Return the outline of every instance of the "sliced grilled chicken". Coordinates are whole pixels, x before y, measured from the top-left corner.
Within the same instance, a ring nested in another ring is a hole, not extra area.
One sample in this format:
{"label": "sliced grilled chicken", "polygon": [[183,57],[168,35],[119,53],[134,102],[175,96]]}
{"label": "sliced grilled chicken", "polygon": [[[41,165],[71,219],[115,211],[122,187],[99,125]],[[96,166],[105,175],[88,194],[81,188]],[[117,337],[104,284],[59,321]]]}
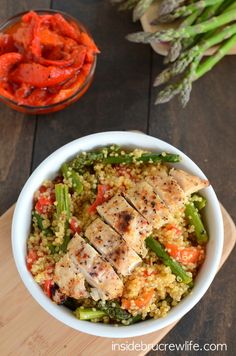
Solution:
{"label": "sliced grilled chicken", "polygon": [[134,186],[124,193],[125,198],[138,210],[140,214],[142,214],[153,227],[154,228],[158,229],[169,221],[170,217],[170,213],[164,202],[160,198],[155,192],[150,184],[144,182],[140,182],[134,185]]}
{"label": "sliced grilled chicken", "polygon": [[170,175],[176,180],[187,196],[192,194],[204,188],[209,186],[209,181],[190,174],[182,170],[175,169],[171,169],[170,171]]}
{"label": "sliced grilled chicken", "polygon": [[89,297],[89,293],[87,291],[85,287],[85,279],[83,275],[80,271],[78,267],[72,261],[68,253],[66,253],[55,265],[54,277],[54,281],[60,288],[61,292],[70,297],[77,299]]}
{"label": "sliced grilled chicken", "polygon": [[155,191],[165,203],[168,207],[173,213],[178,209],[183,208],[186,200],[186,197],[184,192],[179,185],[175,179],[171,176],[160,174],[162,175],[158,175],[147,177],[146,181],[152,186]]}
{"label": "sliced grilled chicken", "polygon": [[131,248],[137,253],[144,257],[148,253],[145,244],[145,238],[151,233],[152,229],[150,224],[132,207],[128,203],[121,195],[118,194],[113,197],[107,202],[102,204],[97,207],[97,210],[101,217],[119,233],[124,239],[127,243],[130,248]]}
{"label": "sliced grilled chicken", "polygon": [[110,262],[119,273],[125,276],[131,273],[138,264],[142,262],[142,259],[131,249],[123,238],[115,231],[108,225],[101,220],[98,218],[92,222],[86,230],[85,235],[97,250]]}
{"label": "sliced grilled chicken", "polygon": [[68,252],[72,260],[76,266],[80,269],[84,276],[87,282],[92,286],[96,288],[102,300],[103,299],[113,299],[121,296],[123,291],[123,283],[114,270],[109,262],[103,260],[96,250],[90,245],[81,237],[77,234],[71,239],[68,245]]}

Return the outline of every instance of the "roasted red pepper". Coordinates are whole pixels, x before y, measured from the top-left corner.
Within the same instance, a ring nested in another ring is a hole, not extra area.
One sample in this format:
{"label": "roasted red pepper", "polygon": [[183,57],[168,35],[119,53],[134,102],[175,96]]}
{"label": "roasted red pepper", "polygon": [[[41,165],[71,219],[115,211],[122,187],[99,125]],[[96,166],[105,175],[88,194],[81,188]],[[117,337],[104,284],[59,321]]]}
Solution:
{"label": "roasted red pepper", "polygon": [[109,186],[105,185],[103,185],[99,184],[98,187],[96,199],[93,204],[89,207],[88,211],[91,215],[92,214],[96,212],[97,205],[98,206],[100,205],[108,199],[104,196],[108,189],[109,191]]}
{"label": "roasted red pepper", "polygon": [[0,95],[8,98],[14,101],[20,105],[37,106],[44,106],[57,103],[70,97],[83,86],[95,60],[95,56],[99,51],[91,37],[75,22],[66,19],[60,14],[42,14],[31,11],[22,16],[21,20],[10,27],[4,33],[0,33]]}

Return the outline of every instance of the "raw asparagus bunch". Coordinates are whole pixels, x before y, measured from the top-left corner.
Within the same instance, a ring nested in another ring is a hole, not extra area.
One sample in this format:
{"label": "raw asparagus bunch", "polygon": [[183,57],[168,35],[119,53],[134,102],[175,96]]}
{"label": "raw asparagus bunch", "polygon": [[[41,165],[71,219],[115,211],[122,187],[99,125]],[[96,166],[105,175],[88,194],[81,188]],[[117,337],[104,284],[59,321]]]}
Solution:
{"label": "raw asparagus bunch", "polygon": [[150,6],[155,0],[112,0],[110,1],[114,4],[119,4],[119,5],[118,9],[122,11],[123,10],[133,10],[133,20],[134,22],[140,19],[148,9]]}
{"label": "raw asparagus bunch", "polygon": [[[160,1],[156,0],[159,4],[159,8],[157,17],[151,25],[165,22],[171,25],[169,29],[155,32],[139,32],[128,35],[127,39],[132,42],[141,43],[166,42],[169,43],[169,51],[164,60],[165,64],[169,63],[168,67],[158,75],[154,82],[154,86],[158,86],[169,83],[158,95],[155,104],[160,104],[170,101],[174,96],[178,95],[182,105],[184,108],[189,100],[193,82],[205,74],[215,66],[236,44],[236,0],[164,0]],[[121,3],[126,4],[133,2],[133,9],[141,5],[141,1],[128,0]],[[206,51],[217,45],[215,52],[210,57],[204,57]]]}

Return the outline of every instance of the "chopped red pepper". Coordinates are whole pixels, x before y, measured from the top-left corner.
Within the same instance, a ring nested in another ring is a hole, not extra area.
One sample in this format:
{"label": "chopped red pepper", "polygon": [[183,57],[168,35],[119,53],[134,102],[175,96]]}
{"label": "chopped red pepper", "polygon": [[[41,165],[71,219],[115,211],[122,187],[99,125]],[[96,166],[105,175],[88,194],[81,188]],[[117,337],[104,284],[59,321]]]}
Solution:
{"label": "chopped red pepper", "polygon": [[30,272],[32,267],[32,266],[34,263],[38,258],[37,253],[32,249],[31,248],[28,252],[26,260],[27,268]]}
{"label": "chopped red pepper", "polygon": [[70,221],[70,228],[74,234],[76,233],[80,233],[81,231],[81,227],[80,229],[79,223],[76,217],[72,217]]}
{"label": "chopped red pepper", "polygon": [[51,298],[51,288],[53,284],[53,281],[50,279],[46,280],[45,280],[43,284],[43,289],[45,294],[50,298]]}
{"label": "chopped red pepper", "polygon": [[40,214],[45,213],[46,213],[47,209],[47,207],[52,205],[52,201],[51,198],[43,197],[45,196],[40,196],[35,206],[36,211]]}
{"label": "chopped red pepper", "polygon": [[109,186],[107,185],[103,185],[99,184],[98,187],[98,189],[96,199],[93,204],[89,207],[88,212],[91,214],[96,212],[96,209],[98,205],[100,205],[105,202],[108,198],[105,197],[105,193],[109,190]]}

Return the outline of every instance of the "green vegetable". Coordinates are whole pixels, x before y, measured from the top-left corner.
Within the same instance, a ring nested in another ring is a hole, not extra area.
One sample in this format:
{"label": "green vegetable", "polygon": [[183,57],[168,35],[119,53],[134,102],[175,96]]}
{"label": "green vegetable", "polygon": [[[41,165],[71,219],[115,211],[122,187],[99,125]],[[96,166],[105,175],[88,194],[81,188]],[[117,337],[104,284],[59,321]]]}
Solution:
{"label": "green vegetable", "polygon": [[86,308],[80,307],[75,310],[74,315],[80,320],[89,320],[98,319],[102,318],[102,317],[107,315],[104,311],[96,309],[97,308]]}
{"label": "green vegetable", "polygon": [[71,178],[72,184],[73,189],[79,194],[81,194],[83,190],[83,184],[82,184],[78,175],[74,170],[65,163],[64,163],[61,168],[62,173],[63,173],[64,178],[69,179]]}
{"label": "green vegetable", "polygon": [[177,276],[180,277],[183,283],[188,284],[192,281],[192,277],[187,274],[187,273],[180,264],[176,261],[172,259],[160,242],[159,242],[151,236],[150,236],[145,240],[148,248],[149,248],[156,253],[156,254],[162,261],[165,265],[170,267],[171,271]]}
{"label": "green vegetable", "polygon": [[37,225],[46,236],[48,236],[53,234],[53,231],[49,228],[45,228],[43,225],[43,219],[35,210],[32,215],[33,215],[33,219],[34,217],[37,223]]}
{"label": "green vegetable", "polygon": [[[224,40],[230,37],[236,33],[236,23],[225,28],[221,31],[216,34],[213,34],[209,39],[204,39],[199,43],[190,49],[182,53],[178,60],[158,75],[159,76],[155,79],[154,86],[158,86],[168,81],[173,77],[184,72],[184,71],[188,66],[191,63],[196,59],[198,60],[197,65],[199,62],[199,56],[202,57],[206,50],[207,50],[213,46],[219,44]],[[191,73],[192,76],[196,74]]]}
{"label": "green vegetable", "polygon": [[65,234],[63,242],[61,246],[60,247],[61,250],[65,252],[67,248],[67,246],[70,240],[69,229],[69,220],[71,216],[70,207],[70,197],[69,193],[68,186],[60,183],[55,185],[55,189],[56,203],[57,203],[56,208],[57,219],[60,220],[64,223],[64,228]]}
{"label": "green vegetable", "polygon": [[136,21],[142,17],[149,7],[154,1],[155,0],[140,0],[135,7],[133,11],[133,21]]}
{"label": "green vegetable", "polygon": [[201,219],[201,217],[198,211],[198,210],[193,203],[192,201],[191,203],[187,204],[185,208],[185,214],[187,221],[188,219],[189,224],[193,226],[195,231],[197,241],[199,244],[203,244],[207,243],[208,239],[208,235]]}
{"label": "green vegetable", "polygon": [[199,0],[201,1],[194,2],[190,4],[181,6],[176,9],[171,13],[164,15],[163,15],[158,18],[159,22],[171,22],[175,20],[180,17],[186,17],[193,14],[195,11],[207,8],[212,5],[216,6],[215,5],[222,2],[222,0]]}
{"label": "green vegetable", "polygon": [[42,230],[44,230],[43,221],[43,219],[35,210],[32,215],[33,217],[34,219],[35,217],[38,227]]}
{"label": "green vegetable", "polygon": [[184,0],[162,0],[159,7],[159,16],[162,16],[170,13],[175,10],[178,6],[183,4],[186,1]]}
{"label": "green vegetable", "polygon": [[[125,2],[123,0],[119,2],[122,2],[121,6],[120,4],[118,8],[119,11],[130,10],[134,9],[134,8],[137,4],[140,1],[138,0],[126,0]],[[115,1],[111,1],[114,3],[115,3]]]}
{"label": "green vegetable", "polygon": [[191,200],[194,204],[197,209],[200,210],[201,210],[206,206],[206,202],[207,202],[205,198],[197,194],[194,194],[191,198]]}
{"label": "green vegetable", "polygon": [[98,305],[99,310],[103,310],[111,319],[116,321],[119,322],[125,321],[125,324],[128,325],[133,324],[141,320],[142,320],[142,316],[139,314],[135,316],[133,316],[127,311],[121,308],[119,303],[116,301],[110,301],[102,302],[104,301],[99,301],[97,307]]}
{"label": "green vegetable", "polygon": [[[174,96],[179,95],[179,100],[184,108],[189,100],[193,82],[199,79],[214,67],[236,44],[235,22],[236,20],[236,0],[164,0],[159,4],[158,17],[150,23],[153,25],[160,24],[160,22],[166,22],[171,25],[155,32],[139,32],[127,35],[127,40],[138,43],[169,42],[169,48],[168,53],[164,60],[164,64],[173,63],[172,65],[160,73],[154,83],[155,87],[170,81],[172,82],[158,94],[155,104],[165,103],[171,100]],[[134,4],[134,0],[122,1],[123,5],[129,3],[127,7],[131,9],[141,7],[142,3],[148,3],[148,1],[140,0]],[[204,53],[216,45],[220,48],[204,60]],[[176,22],[171,26],[172,21]]]}
{"label": "green vegetable", "polygon": [[98,307],[99,309],[104,311],[110,318],[119,321],[126,320],[132,317],[132,315],[128,312],[120,307],[119,303],[114,301],[107,301],[105,302],[102,301],[98,302]]}
{"label": "green vegetable", "polygon": [[[147,163],[151,161],[154,163],[163,162],[170,162],[175,163],[180,161],[180,156],[175,154],[165,153],[143,153],[140,157],[136,157],[129,153],[122,155],[120,151],[120,146],[110,146],[112,147],[107,147],[101,150],[96,152],[92,152],[82,153],[69,163],[69,167],[71,167],[73,171],[83,171],[84,168],[92,166],[94,163],[99,162],[106,164],[119,164],[123,163],[126,164],[130,164],[134,162],[140,162]],[[68,172],[68,166],[64,166],[62,171]]]}
{"label": "green vegetable", "polygon": [[154,153],[144,153],[139,157],[135,157],[128,154],[124,155],[116,156],[110,156],[104,159],[104,163],[113,164],[119,164],[124,163],[126,164],[134,162],[140,162],[147,163],[151,161],[152,163],[165,162],[172,162],[177,163],[175,162],[180,162],[180,156],[175,154],[164,153],[160,154]]}
{"label": "green vegetable", "polygon": [[197,80],[209,71],[226,55],[236,44],[236,34],[235,34],[230,38],[221,46],[220,47],[216,53],[208,58],[202,63],[199,65],[195,72],[195,75],[193,76],[193,80]]}
{"label": "green vegetable", "polygon": [[168,29],[164,31],[158,31],[153,33],[145,32],[139,32],[128,35],[127,38],[130,41],[138,43],[150,43],[153,41],[172,41],[173,39],[184,38],[188,38],[196,35],[201,33],[205,33],[211,30],[218,28],[231,22],[236,20],[236,12],[233,10],[227,11],[218,16],[212,18],[199,24],[188,26],[178,29]]}

